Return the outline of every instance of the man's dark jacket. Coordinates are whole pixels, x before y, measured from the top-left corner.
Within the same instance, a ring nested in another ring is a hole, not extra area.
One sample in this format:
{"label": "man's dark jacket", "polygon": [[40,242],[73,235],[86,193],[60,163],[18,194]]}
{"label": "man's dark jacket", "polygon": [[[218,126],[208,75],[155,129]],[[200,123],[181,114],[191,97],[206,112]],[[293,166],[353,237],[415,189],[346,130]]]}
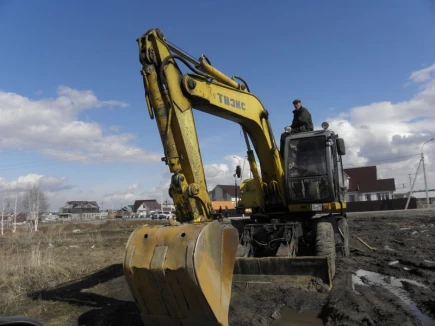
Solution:
{"label": "man's dark jacket", "polygon": [[[298,110],[293,110],[294,117],[291,125],[291,134],[308,131],[313,131],[313,128],[314,129],[310,112],[304,107],[302,107]],[[285,132],[281,134],[280,145],[280,154],[283,155],[285,139],[290,133]]]}
{"label": "man's dark jacket", "polygon": [[304,107],[303,106],[298,110],[293,110],[294,117],[292,123],[291,127],[292,129],[292,133],[302,132],[309,131],[313,131],[313,125],[311,115],[309,111]]}

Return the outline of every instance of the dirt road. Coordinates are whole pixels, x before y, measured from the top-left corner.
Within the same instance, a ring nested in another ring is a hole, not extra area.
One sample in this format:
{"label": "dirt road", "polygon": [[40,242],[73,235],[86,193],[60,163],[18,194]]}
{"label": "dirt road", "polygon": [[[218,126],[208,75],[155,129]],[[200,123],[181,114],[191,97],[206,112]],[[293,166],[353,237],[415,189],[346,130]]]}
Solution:
{"label": "dirt road", "polygon": [[[362,252],[353,250],[349,258],[340,258],[337,265],[337,270],[332,291],[328,292],[321,286],[315,285],[305,289],[288,287],[283,285],[252,287],[233,286],[230,310],[230,325],[252,325],[257,326],[300,325],[435,325],[435,211],[410,211],[404,212],[351,214],[349,218],[350,231],[377,249],[372,252]],[[56,317],[51,314],[68,313],[70,318],[65,319],[85,326],[108,325],[142,325],[139,315],[123,280],[121,264],[114,264],[78,282],[38,294],[35,298],[50,301],[53,312],[47,311],[41,314],[48,325],[56,325]]]}

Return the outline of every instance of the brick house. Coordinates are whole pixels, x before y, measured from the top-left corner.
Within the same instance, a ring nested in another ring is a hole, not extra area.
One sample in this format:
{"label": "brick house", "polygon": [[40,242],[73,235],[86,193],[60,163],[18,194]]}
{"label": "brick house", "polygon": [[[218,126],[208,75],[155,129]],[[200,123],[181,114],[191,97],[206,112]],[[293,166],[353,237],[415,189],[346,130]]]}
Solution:
{"label": "brick house", "polygon": [[382,179],[378,179],[377,166],[370,166],[366,167],[350,168],[343,170],[349,177],[349,185],[346,198],[347,202],[366,201],[393,199],[393,194],[396,189],[394,178]]}

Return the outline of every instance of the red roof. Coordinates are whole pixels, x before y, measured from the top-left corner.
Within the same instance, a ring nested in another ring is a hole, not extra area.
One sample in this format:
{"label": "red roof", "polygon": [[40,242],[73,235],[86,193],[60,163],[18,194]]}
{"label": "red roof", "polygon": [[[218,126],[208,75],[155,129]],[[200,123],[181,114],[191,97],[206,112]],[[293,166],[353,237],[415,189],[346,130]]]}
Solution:
{"label": "red roof", "polygon": [[133,207],[133,212],[135,212],[136,213],[138,209],[143,203],[151,210],[156,210],[160,209],[160,204],[154,199],[150,200],[136,200]]}
{"label": "red roof", "polygon": [[27,213],[18,213],[16,217],[16,222],[19,223],[25,222],[27,219]]}
{"label": "red roof", "polygon": [[377,166],[369,166],[367,167],[363,167],[344,169],[344,171],[350,178],[349,183],[349,187],[348,192],[352,192],[356,191],[363,192],[381,192],[396,191],[394,178],[382,179],[377,179]]}

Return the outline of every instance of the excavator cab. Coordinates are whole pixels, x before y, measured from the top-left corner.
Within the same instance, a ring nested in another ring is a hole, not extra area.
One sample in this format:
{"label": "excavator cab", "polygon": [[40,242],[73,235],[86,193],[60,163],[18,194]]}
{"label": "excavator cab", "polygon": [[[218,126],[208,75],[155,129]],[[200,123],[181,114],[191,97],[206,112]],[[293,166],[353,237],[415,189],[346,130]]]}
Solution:
{"label": "excavator cab", "polygon": [[[345,196],[347,189],[345,182],[343,166],[341,157],[345,155],[344,140],[340,138],[331,130],[326,129],[317,131],[305,132],[291,135],[286,139],[283,156],[284,158],[286,188],[288,203],[292,212],[297,212],[326,213],[337,209],[341,210],[346,207]],[[325,121],[324,126],[328,125]]]}

